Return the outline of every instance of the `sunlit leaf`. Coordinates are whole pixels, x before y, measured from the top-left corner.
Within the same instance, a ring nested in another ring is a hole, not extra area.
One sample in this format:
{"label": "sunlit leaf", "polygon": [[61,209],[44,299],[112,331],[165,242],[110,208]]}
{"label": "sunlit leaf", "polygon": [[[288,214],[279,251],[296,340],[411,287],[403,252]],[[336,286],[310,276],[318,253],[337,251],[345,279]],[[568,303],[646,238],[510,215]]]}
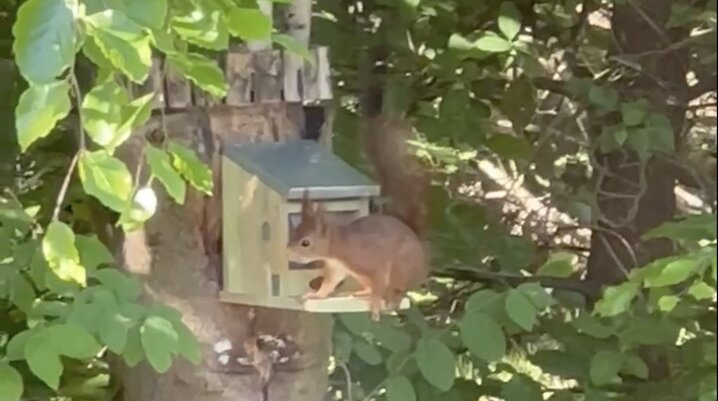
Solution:
{"label": "sunlit leaf", "polygon": [[13,52],[21,74],[28,81],[35,84],[50,84],[68,68],[74,62],[75,46],[74,19],[72,8],[76,6],[75,0],[28,0],[20,5],[12,32],[15,39],[13,43]]}
{"label": "sunlit leaf", "polygon": [[59,120],[67,116],[71,109],[69,94],[70,86],[64,81],[56,81],[52,83],[30,86],[24,91],[19,100],[15,113],[16,118],[15,122],[19,145],[23,153],[35,141],[48,135],[55,126]]}

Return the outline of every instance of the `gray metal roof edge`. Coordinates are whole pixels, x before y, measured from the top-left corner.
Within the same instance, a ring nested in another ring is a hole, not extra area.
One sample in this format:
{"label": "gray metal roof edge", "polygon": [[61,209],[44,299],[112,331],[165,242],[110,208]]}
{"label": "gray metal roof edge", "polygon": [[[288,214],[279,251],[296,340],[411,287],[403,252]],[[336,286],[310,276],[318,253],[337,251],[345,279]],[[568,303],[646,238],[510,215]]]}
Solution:
{"label": "gray metal roof edge", "polygon": [[[311,194],[312,188],[320,190],[318,197],[312,196],[313,199],[335,199],[351,197],[365,197],[378,196],[380,193],[380,186],[368,176],[351,165],[346,161],[334,153],[325,148],[315,141],[306,139],[298,139],[285,142],[306,143],[318,148],[326,153],[329,157],[334,158],[337,162],[345,165],[357,176],[367,183],[348,186],[337,186],[327,187],[309,186]],[[231,161],[239,166],[247,172],[258,177],[268,186],[274,189],[281,196],[288,200],[301,199],[305,187],[292,187],[284,184],[281,180],[269,174],[265,174],[261,166],[248,158],[237,157],[241,147],[247,145],[265,145],[280,144],[280,142],[252,142],[246,143],[239,142],[235,143],[230,143],[222,147],[222,157],[226,157]],[[352,193],[357,193],[354,195],[348,195]],[[354,190],[348,190],[349,187]]]}
{"label": "gray metal roof edge", "polygon": [[377,185],[355,185],[351,186],[343,186],[321,187],[314,186],[306,187],[295,187],[290,189],[284,196],[287,200],[297,200],[302,198],[305,190],[309,190],[310,199],[319,200],[327,200],[353,198],[364,198],[378,196],[380,195],[380,187]]}

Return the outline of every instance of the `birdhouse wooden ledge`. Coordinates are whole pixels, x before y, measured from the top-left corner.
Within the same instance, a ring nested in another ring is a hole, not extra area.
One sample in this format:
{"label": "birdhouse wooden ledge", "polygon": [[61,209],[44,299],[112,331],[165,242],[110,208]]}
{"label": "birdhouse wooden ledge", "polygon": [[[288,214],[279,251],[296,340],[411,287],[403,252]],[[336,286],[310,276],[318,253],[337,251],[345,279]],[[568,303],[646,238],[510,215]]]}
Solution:
{"label": "birdhouse wooden ledge", "polygon": [[[310,282],[321,275],[321,261],[305,264],[292,263],[288,259],[286,251],[290,230],[300,221],[301,201],[305,190],[309,190],[310,199],[323,203],[326,211],[337,218],[350,220],[369,214],[369,201],[380,193],[379,186],[318,143],[310,140],[296,140],[287,142],[273,142],[226,144],[222,155],[223,253],[223,287],[219,298],[225,302],[325,313],[369,311],[369,299],[348,295],[360,287],[351,277],[342,284],[334,295],[324,299],[303,300],[302,295],[310,291]],[[409,306],[406,298],[399,307],[403,309]]]}

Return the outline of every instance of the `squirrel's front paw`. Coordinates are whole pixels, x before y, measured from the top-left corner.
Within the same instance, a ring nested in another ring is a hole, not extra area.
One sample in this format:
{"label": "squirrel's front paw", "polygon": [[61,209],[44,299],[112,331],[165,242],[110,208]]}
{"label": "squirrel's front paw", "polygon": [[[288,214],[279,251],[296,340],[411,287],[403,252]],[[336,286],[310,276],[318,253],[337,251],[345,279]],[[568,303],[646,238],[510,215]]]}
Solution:
{"label": "squirrel's front paw", "polygon": [[307,292],[309,293],[305,293],[302,297],[303,300],[314,299],[318,299],[323,298],[320,293],[314,292]]}

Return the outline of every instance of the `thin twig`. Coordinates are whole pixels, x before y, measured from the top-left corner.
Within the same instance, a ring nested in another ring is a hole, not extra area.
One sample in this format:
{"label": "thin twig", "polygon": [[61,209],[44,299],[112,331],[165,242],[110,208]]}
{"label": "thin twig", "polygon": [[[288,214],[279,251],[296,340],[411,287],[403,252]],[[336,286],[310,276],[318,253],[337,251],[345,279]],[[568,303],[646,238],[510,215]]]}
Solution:
{"label": "thin twig", "polygon": [[480,282],[496,282],[503,283],[512,287],[518,286],[522,284],[535,282],[539,284],[543,287],[575,292],[583,295],[591,299],[595,299],[600,296],[601,290],[600,285],[591,281],[575,279],[544,276],[523,276],[491,271],[474,267],[453,267],[436,273],[436,276],[442,276],[456,279]]}
{"label": "thin twig", "polygon": [[346,387],[347,395],[346,399],[349,401],[352,401],[353,392],[351,374],[348,368],[345,363],[338,364],[338,365],[343,371],[346,382]]}
{"label": "thin twig", "polygon": [[67,172],[64,178],[56,200],[55,205],[53,212],[52,219],[54,221],[59,220],[59,216],[62,204],[63,204],[73,173],[78,162],[81,151],[77,151],[73,157]]}
{"label": "thin twig", "polygon": [[56,199],[55,206],[53,211],[52,220],[59,220],[59,215],[67,193],[72,176],[78,163],[80,157],[86,148],[84,128],[84,123],[81,111],[82,101],[82,96],[76,76],[73,67],[68,77],[75,99],[78,112],[79,147],[78,151],[74,154],[67,172],[64,178]]}

